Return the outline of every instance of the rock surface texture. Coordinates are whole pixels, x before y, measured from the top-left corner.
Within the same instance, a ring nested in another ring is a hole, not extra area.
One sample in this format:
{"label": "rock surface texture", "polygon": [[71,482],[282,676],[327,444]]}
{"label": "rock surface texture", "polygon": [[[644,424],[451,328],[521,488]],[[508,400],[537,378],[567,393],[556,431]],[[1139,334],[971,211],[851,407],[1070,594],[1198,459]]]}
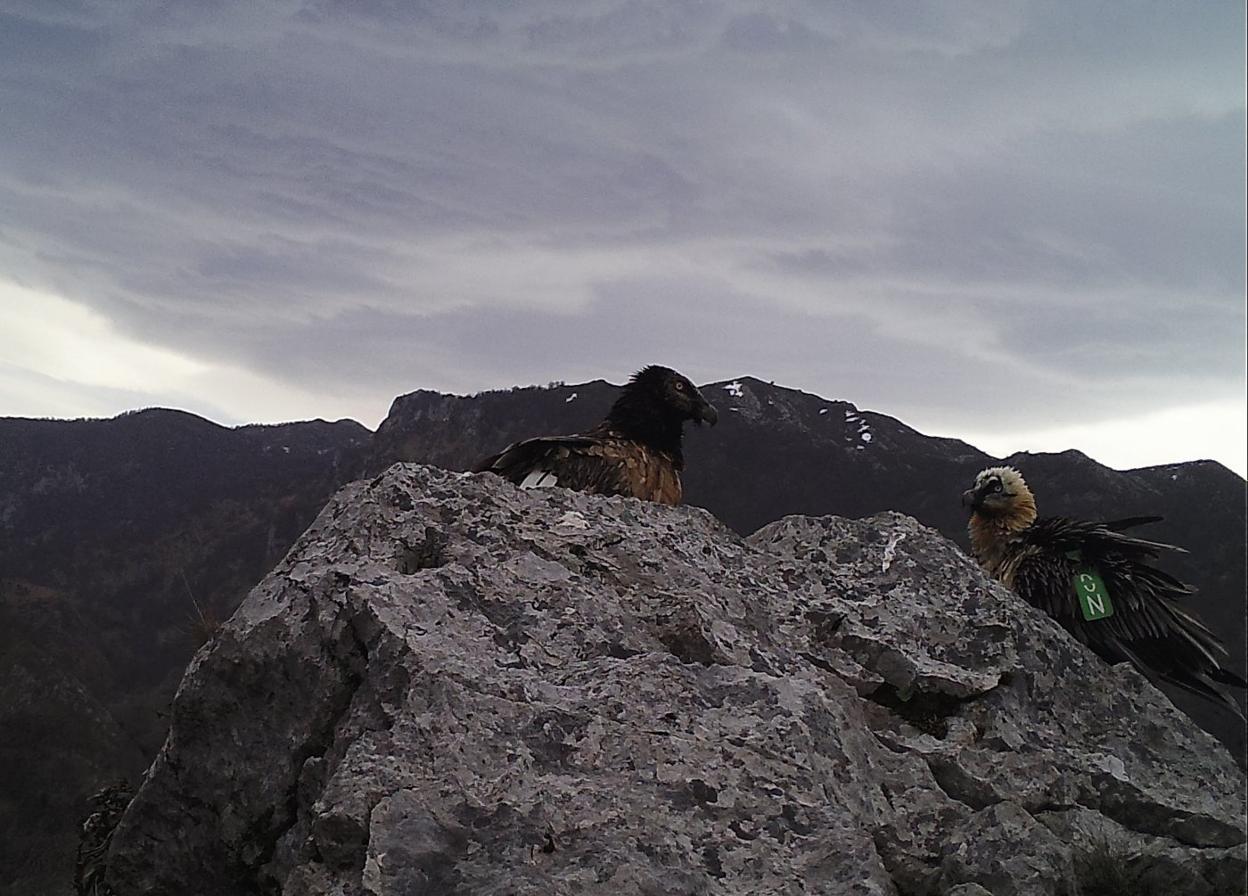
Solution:
{"label": "rock surface texture", "polygon": [[786,518],[743,540],[703,511],[550,490],[524,493],[495,478],[398,465],[372,481],[348,485],[191,664],[175,701],[170,736],[113,837],[107,879],[124,894],[516,894],[922,894],[1239,894],[1245,872],[1244,778],[1230,757],[1130,667],[1107,668],[1046,618],[987,580],[954,545],[905,516]]}
{"label": "rock surface texture", "polygon": [[[1185,547],[1190,553],[1165,557],[1164,569],[1200,589],[1187,603],[1226,641],[1231,669],[1248,678],[1248,654],[1245,649],[1245,516],[1248,482],[1214,461],[1199,461],[1124,471],[1111,469],[1076,451],[994,458],[959,440],[926,436],[895,418],[746,376],[700,387],[721,412],[718,426],[689,433],[686,442],[685,501],[711,510],[723,522],[743,535],[791,514],[865,517],[888,509],[907,513],[967,548],[967,514],[957,498],[981,469],[1003,463],[1019,467],[1037,497],[1040,514],[1099,520],[1158,514],[1165,519],[1138,531],[1143,537]],[[516,440],[544,433],[576,432],[594,424],[619,393],[618,387],[602,382],[527,388],[462,397],[421,390],[398,397],[369,445],[366,469],[375,475],[400,460],[466,471],[480,458]],[[1248,767],[1244,722],[1218,704],[1163,686],[1173,701]]]}

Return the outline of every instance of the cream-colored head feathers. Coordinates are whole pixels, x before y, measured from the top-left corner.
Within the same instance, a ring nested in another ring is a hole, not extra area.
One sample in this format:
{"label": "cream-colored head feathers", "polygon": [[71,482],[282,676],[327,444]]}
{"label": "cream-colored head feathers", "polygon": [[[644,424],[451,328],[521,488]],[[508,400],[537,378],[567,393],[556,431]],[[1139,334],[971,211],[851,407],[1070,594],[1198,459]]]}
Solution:
{"label": "cream-colored head feathers", "polygon": [[1037,517],[1034,497],[1020,472],[1012,467],[1000,466],[985,469],[977,475],[973,487],[963,496],[972,508],[969,530],[974,553],[979,561],[995,575],[999,574],[1006,543],[1010,536],[1030,526]]}
{"label": "cream-colored head feathers", "polygon": [[1017,469],[1007,466],[985,468],[976,477],[974,487],[977,491],[994,478],[1000,481],[1003,493],[1016,494],[1031,493],[1022,475]]}

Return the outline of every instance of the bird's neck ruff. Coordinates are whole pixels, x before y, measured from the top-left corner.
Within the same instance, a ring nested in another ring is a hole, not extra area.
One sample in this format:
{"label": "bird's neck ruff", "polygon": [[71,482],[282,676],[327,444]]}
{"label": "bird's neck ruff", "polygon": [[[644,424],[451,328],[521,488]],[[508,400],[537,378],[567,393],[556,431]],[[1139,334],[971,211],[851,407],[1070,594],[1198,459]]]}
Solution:
{"label": "bird's neck ruff", "polygon": [[972,513],[968,527],[973,553],[982,567],[995,577],[1000,578],[1006,558],[1009,540],[1033,524],[1037,516],[1034,498],[1028,493],[1019,496],[1006,511],[994,514],[978,510]]}
{"label": "bird's neck ruff", "polygon": [[655,451],[663,453],[671,457],[677,469],[683,469],[683,419],[678,412],[659,403],[651,396],[626,388],[623,394],[616,400],[605,421],[609,429],[631,439],[638,441]]}

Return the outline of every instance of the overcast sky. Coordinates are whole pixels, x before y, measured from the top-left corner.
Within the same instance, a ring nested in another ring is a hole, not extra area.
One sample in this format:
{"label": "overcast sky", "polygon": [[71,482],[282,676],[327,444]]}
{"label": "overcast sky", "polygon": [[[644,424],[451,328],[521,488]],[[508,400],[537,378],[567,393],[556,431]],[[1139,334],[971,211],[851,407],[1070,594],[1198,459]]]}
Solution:
{"label": "overcast sky", "polygon": [[1117,468],[1210,456],[1245,472],[1245,123],[1243,2],[1091,2],[630,0],[290,0],[265,3],[0,0],[0,415],[103,416],[150,404],[186,408],[225,423],[348,416],[375,428],[395,395],[421,387],[460,392],[554,380],[622,379],[645,362],[669,363],[701,383],[748,374],[893,415],[927,433],[958,436],[994,453],[1076,447]]}

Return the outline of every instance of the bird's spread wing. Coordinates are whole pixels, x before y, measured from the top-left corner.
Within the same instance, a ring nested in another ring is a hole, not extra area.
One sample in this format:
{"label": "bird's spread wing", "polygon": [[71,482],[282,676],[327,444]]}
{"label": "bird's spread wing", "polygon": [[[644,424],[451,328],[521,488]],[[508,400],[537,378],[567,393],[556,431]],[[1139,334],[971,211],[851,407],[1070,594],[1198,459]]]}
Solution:
{"label": "bird's spread wing", "polygon": [[[1196,693],[1229,705],[1238,713],[1238,706],[1217,684],[1246,685],[1240,677],[1221,665],[1227,654],[1218,637],[1182,606],[1183,599],[1196,590],[1148,562],[1164,551],[1182,551],[1174,546],[1124,535],[1121,530],[1154,519],[1140,517],[1100,524],[1052,517],[1041,520],[1022,533],[1012,545],[1016,558],[1014,589],[1031,604],[1046,612],[1110,663],[1126,661]],[[1076,576],[1085,570],[1099,574],[1112,605],[1112,615],[1098,619],[1086,620],[1075,585]]]}
{"label": "bird's spread wing", "polygon": [[635,441],[612,436],[591,433],[576,436],[534,438],[515,443],[498,454],[482,460],[473,471],[480,472],[489,471],[504,477],[523,488],[537,488],[558,486],[596,494],[631,496],[664,503],[678,503],[681,497],[679,476],[670,460],[657,455]]}

